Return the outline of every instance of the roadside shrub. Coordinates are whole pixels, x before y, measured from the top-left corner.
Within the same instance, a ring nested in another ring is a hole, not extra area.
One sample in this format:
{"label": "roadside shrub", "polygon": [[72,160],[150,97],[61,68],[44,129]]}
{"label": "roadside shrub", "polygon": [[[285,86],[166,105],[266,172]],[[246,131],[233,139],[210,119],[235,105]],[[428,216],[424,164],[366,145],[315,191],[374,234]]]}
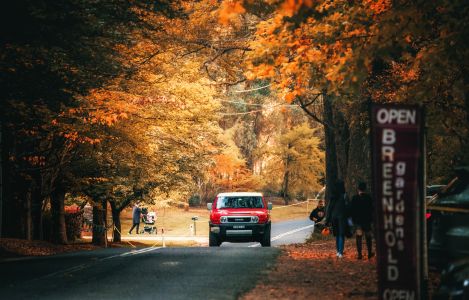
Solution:
{"label": "roadside shrub", "polygon": [[68,241],[75,241],[76,239],[81,237],[81,233],[83,221],[83,211],[80,211],[76,212],[66,212],[65,214],[65,218],[67,237]]}
{"label": "roadside shrub", "polygon": [[200,206],[201,202],[200,196],[198,195],[193,195],[189,200],[189,206],[192,207],[196,207]]}
{"label": "roadside shrub", "polygon": [[295,198],[299,201],[302,202],[300,201],[304,201],[308,198],[306,194],[304,193],[298,193]]}
{"label": "roadside shrub", "polygon": [[174,208],[174,206],[178,208],[179,209],[183,209],[186,205],[187,204],[182,202],[178,202],[172,205]]}
{"label": "roadside shrub", "polygon": [[[76,239],[81,237],[81,233],[83,221],[83,211],[66,212],[66,210],[65,214],[66,232],[68,241],[75,241]],[[49,210],[48,210],[43,213],[42,219],[43,231],[43,240],[50,241],[52,233],[52,221],[51,214]]]}

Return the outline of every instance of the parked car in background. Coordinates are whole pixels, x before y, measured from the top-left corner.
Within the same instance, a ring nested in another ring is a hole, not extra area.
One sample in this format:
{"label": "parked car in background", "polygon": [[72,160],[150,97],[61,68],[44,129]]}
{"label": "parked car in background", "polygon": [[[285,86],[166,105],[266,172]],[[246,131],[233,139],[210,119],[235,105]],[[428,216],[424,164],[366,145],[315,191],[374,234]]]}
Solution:
{"label": "parked car in background", "polygon": [[456,169],[456,177],[430,200],[427,207],[428,213],[430,213],[432,221],[431,223],[432,231],[428,249],[429,251],[429,263],[435,265],[441,265],[454,260],[469,257],[469,167],[464,167]]}
{"label": "parked car in background", "polygon": [[444,185],[428,185],[426,189],[426,198],[429,200],[439,192],[446,186]]}
{"label": "parked car in background", "polygon": [[[427,206],[431,199],[435,197],[436,197],[437,194],[442,191],[445,186],[446,185],[430,185],[426,187],[426,200]],[[427,209],[426,214],[426,219],[427,239],[427,244],[429,244],[432,236],[432,224],[433,220],[431,212]]]}
{"label": "parked car in background", "polygon": [[451,263],[443,270],[439,287],[437,291],[433,296],[433,299],[457,299],[464,300],[469,299],[469,259],[463,259]]}

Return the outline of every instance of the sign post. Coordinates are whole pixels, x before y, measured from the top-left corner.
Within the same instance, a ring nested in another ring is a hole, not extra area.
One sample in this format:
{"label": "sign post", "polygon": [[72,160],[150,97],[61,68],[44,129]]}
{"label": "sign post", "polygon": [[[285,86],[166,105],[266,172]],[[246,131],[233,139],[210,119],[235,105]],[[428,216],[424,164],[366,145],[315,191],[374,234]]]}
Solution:
{"label": "sign post", "polygon": [[423,189],[423,116],[422,109],[416,106],[393,105],[387,104],[371,104],[373,179],[373,195],[375,199],[378,285],[379,299],[423,299],[423,247],[424,236],[423,223],[424,196]]}

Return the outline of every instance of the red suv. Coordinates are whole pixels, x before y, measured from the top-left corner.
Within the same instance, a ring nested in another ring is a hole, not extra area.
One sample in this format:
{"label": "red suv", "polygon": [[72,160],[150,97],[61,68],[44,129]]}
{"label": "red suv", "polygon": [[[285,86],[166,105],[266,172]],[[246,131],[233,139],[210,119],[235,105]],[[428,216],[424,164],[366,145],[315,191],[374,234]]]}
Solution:
{"label": "red suv", "polygon": [[261,193],[249,192],[233,192],[231,193],[222,193],[218,194],[213,204],[208,202],[207,208],[211,211],[209,225],[209,246],[219,246],[223,241],[236,242],[251,242],[255,241],[260,242],[262,246],[267,247],[271,246],[271,223],[269,210],[272,210],[272,204],[265,201]]}

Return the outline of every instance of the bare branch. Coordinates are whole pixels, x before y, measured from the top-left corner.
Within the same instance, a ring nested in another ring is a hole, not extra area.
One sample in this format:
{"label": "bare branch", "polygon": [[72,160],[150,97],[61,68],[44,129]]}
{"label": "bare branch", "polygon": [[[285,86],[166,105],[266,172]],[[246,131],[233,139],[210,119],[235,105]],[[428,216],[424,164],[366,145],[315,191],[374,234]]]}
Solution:
{"label": "bare branch", "polygon": [[300,108],[305,112],[314,120],[324,126],[326,126],[326,124],[324,120],[323,120],[307,107],[309,106],[321,95],[316,95],[316,96],[313,101],[311,101],[308,103],[304,103],[302,97],[297,97],[296,100],[299,104]]}

